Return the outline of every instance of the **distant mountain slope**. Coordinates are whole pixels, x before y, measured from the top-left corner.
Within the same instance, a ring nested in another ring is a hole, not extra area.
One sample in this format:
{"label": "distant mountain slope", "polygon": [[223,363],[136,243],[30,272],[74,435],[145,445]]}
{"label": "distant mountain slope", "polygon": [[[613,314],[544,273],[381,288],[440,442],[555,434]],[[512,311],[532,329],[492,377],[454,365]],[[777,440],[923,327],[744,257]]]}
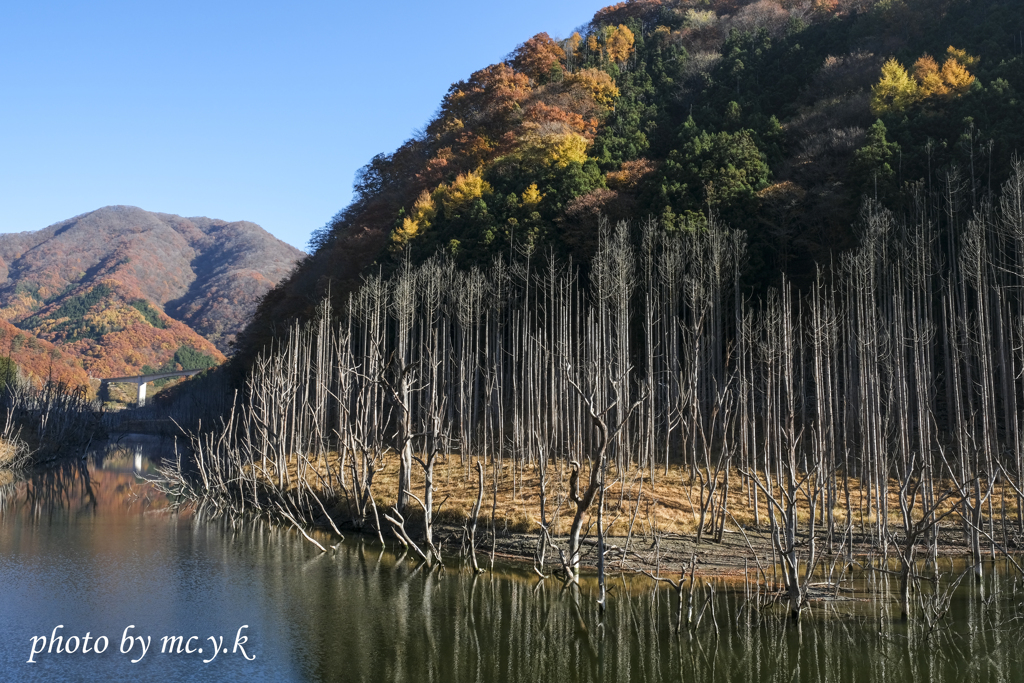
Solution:
{"label": "distant mountain slope", "polygon": [[90,375],[131,374],[145,367],[166,367],[191,349],[218,363],[250,316],[259,298],[284,277],[305,254],[278,240],[254,223],[224,221],[148,212],[135,207],[113,206],[87,213],[34,232],[0,235],[0,317],[77,357]]}
{"label": "distant mountain slope", "polygon": [[88,383],[88,378],[79,361],[73,354],[63,352],[50,343],[18,329],[6,321],[0,320],[0,359],[9,357],[20,367],[23,377],[38,386],[49,380],[64,383],[73,387],[85,387]]}
{"label": "distant mountain slope", "polygon": [[223,221],[200,218],[183,219],[168,214],[155,214],[173,222],[188,238],[197,255],[190,264],[196,277],[183,295],[167,301],[163,306],[168,315],[185,323],[216,344],[222,352],[227,352],[229,343],[248,322],[259,299],[287,275],[306,254],[272,236],[256,224],[244,221],[227,223]]}

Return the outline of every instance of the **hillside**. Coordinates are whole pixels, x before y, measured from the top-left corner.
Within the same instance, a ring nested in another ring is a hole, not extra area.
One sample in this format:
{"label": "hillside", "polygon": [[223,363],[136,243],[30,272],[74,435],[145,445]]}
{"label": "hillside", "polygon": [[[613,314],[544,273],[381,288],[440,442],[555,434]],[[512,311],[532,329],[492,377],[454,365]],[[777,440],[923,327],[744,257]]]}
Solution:
{"label": "hillside", "polygon": [[0,359],[5,359],[0,364],[0,382],[6,382],[3,372],[7,370],[6,358],[11,358],[20,370],[23,378],[38,387],[49,380],[77,388],[89,386],[88,377],[80,361],[74,354],[63,351],[51,343],[20,330],[8,322],[0,320]]}
{"label": "hillside", "polygon": [[99,209],[34,232],[0,235],[0,317],[27,333],[56,346],[93,377],[142,373],[145,368],[172,367],[184,357],[202,365],[223,361],[233,339],[251,315],[259,298],[292,269],[303,253],[271,236],[255,224],[153,213],[133,207],[116,206]]}
{"label": "hillside", "polygon": [[485,68],[452,85],[425,131],[392,153],[376,155],[356,176],[355,200],[313,237],[314,254],[284,283],[267,296],[245,338],[247,353],[262,347],[287,318],[309,316],[320,297],[330,290],[341,304],[371,262],[390,272],[406,257],[418,264],[441,249],[466,269],[514,252],[551,251],[585,265],[596,248],[600,219],[641,221],[653,217],[665,231],[702,229],[711,216],[746,235],[745,285],[761,293],[785,273],[800,286],[808,284],[818,264],[827,267],[858,242],[861,201],[869,195],[902,213],[923,202],[939,207],[942,188],[954,188],[958,209],[982,208],[1009,174],[1011,157],[1024,147],[1024,114],[1019,97],[1024,88],[1024,4],[1007,0],[757,0],[630,0],[603,9],[571,36],[558,40],[541,33],[520,45],[502,62]]}

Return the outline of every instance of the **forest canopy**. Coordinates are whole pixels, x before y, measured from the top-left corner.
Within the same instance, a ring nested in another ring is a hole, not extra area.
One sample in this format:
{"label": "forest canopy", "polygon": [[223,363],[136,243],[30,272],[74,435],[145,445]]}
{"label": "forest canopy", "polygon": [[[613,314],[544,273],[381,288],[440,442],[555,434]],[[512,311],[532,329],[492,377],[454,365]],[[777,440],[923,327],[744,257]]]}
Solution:
{"label": "forest canopy", "polygon": [[899,213],[912,207],[921,188],[936,195],[948,178],[957,178],[971,207],[981,209],[1007,178],[1013,155],[1024,148],[1024,114],[1019,99],[1024,85],[1023,4],[1004,0],[825,0],[808,3],[789,0],[631,0],[606,7],[564,39],[541,32],[515,47],[504,61],[484,67],[448,88],[434,119],[396,151],[377,155],[357,174],[354,201],[312,237],[313,256],[263,303],[241,346],[253,352],[273,337],[276,319],[311,316],[319,298],[329,291],[341,308],[369,264],[389,274],[407,259],[417,264],[443,251],[461,268],[488,268],[495,257],[517,251],[550,252],[586,267],[596,250],[598,221],[655,220],[664,232],[703,229],[711,218],[747,235],[748,248],[742,276],[748,290],[763,292],[786,275],[799,289],[810,285],[819,264],[827,268],[860,242],[857,225],[862,200],[870,198]]}

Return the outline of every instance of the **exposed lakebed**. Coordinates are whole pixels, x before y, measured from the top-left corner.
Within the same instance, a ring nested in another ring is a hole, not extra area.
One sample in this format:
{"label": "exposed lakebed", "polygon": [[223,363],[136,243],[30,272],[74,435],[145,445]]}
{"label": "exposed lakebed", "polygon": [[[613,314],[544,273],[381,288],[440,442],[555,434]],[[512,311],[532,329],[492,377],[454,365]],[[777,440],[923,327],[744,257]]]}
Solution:
{"label": "exposed lakebed", "polygon": [[[809,611],[799,628],[787,624],[781,611],[749,608],[743,588],[719,585],[710,603],[704,586],[695,595],[695,610],[704,614],[692,634],[675,635],[677,595],[642,578],[611,577],[608,609],[603,618],[597,614],[594,585],[566,591],[554,578],[543,581],[512,566],[475,576],[453,557],[445,570],[430,570],[367,539],[349,540],[323,555],[292,531],[257,523],[242,527],[166,511],[167,501],[144,481],[154,474],[150,458],[167,454],[168,443],[137,437],[37,473],[4,488],[0,529],[0,678],[12,680],[325,681],[864,681],[869,680],[1014,681],[1024,673],[1021,581],[1006,571],[988,569],[982,586],[964,584],[953,594],[948,617],[929,633],[917,623],[904,625],[882,586],[858,578],[842,603],[823,603]],[[101,636],[107,639],[102,654],[94,651]]]}

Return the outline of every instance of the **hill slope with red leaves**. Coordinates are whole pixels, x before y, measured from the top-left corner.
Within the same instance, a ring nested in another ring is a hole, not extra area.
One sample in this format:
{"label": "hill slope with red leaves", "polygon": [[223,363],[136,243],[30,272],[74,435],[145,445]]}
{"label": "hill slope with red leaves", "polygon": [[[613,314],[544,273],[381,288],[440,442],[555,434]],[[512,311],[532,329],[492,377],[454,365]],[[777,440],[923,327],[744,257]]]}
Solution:
{"label": "hill slope with red leaves", "polygon": [[180,357],[202,357],[204,362],[222,362],[237,332],[246,324],[260,298],[293,269],[304,254],[270,235],[256,224],[148,212],[135,207],[114,206],[87,213],[34,232],[0,235],[0,318],[60,350],[93,377],[142,373],[144,368],[172,367]]}

